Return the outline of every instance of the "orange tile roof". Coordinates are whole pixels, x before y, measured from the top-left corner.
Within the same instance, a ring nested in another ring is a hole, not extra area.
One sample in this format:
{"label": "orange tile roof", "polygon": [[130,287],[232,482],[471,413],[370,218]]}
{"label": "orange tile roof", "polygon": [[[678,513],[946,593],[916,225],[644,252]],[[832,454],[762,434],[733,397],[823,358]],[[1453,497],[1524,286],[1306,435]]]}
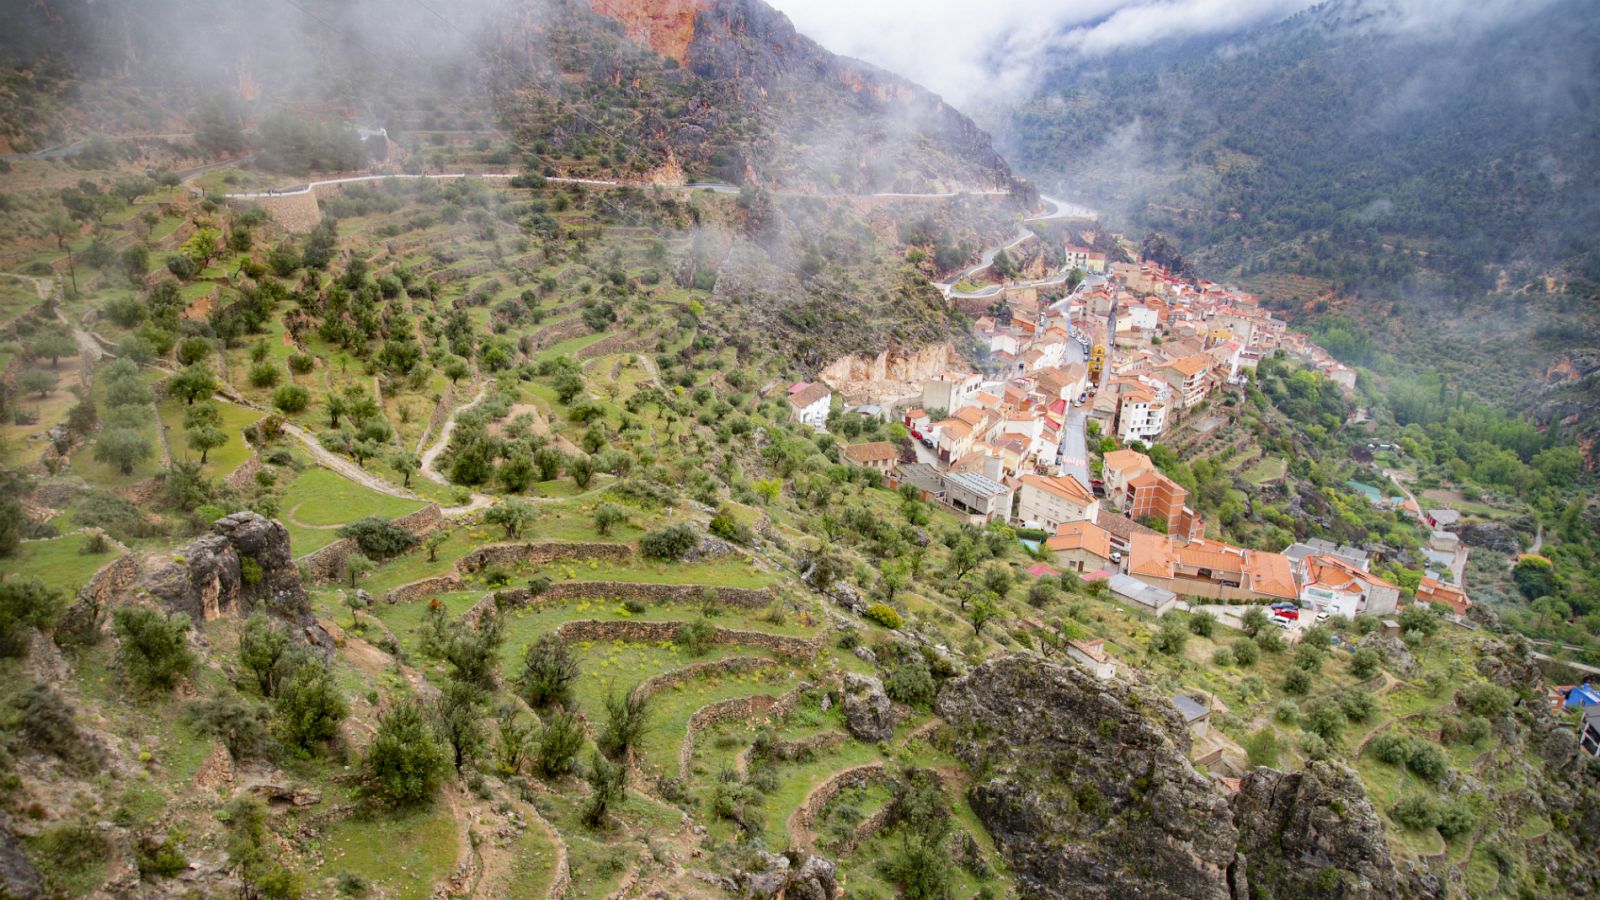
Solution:
{"label": "orange tile roof", "polygon": [[972,426],[958,419],[947,419],[937,423],[942,433],[946,434],[955,439],[965,438],[972,433]]}
{"label": "orange tile roof", "polygon": [[1070,475],[1058,476],[1047,476],[1029,475],[1022,478],[1023,484],[1028,484],[1047,491],[1079,504],[1087,505],[1095,501],[1093,494],[1074,477]]}
{"label": "orange tile roof", "polygon": [[1167,578],[1172,578],[1175,559],[1168,536],[1152,531],[1146,533],[1136,532],[1129,536],[1128,570],[1130,574]]}
{"label": "orange tile roof", "polygon": [[1046,549],[1053,551],[1084,550],[1103,559],[1110,559],[1110,534],[1099,526],[1087,521],[1062,523],[1057,529],[1055,535],[1046,540]]}
{"label": "orange tile roof", "polygon": [[1102,468],[1106,471],[1126,471],[1134,468],[1141,469],[1148,469],[1153,468],[1153,464],[1147,455],[1131,449],[1119,449],[1105,454]]}
{"label": "orange tile roof", "polygon": [[1165,364],[1164,367],[1173,369],[1186,377],[1191,377],[1210,368],[1213,363],[1212,358],[1204,354],[1197,353],[1173,360]]}
{"label": "orange tile roof", "polygon": [[880,441],[846,446],[843,450],[844,455],[851,460],[862,463],[893,460],[898,458],[899,452],[897,447],[892,442]]}
{"label": "orange tile roof", "polygon": [[1177,546],[1175,553],[1178,562],[1187,567],[1217,571],[1243,571],[1245,566],[1245,552],[1229,545],[1200,540]]}
{"label": "orange tile roof", "polygon": [[1249,576],[1251,589],[1260,594],[1288,599],[1296,598],[1298,593],[1288,558],[1280,554],[1261,551],[1247,551],[1245,565],[1245,574]]}

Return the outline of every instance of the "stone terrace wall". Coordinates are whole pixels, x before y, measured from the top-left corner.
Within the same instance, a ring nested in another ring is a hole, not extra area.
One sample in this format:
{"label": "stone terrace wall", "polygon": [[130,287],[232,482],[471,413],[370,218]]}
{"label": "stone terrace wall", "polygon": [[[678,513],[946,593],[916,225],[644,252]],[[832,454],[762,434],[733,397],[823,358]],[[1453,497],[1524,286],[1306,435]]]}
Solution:
{"label": "stone terrace wall", "polygon": [[388,603],[392,604],[410,602],[427,596],[460,590],[465,586],[459,575],[449,574],[424,579],[397,587],[388,592],[385,598]]}
{"label": "stone terrace wall", "polygon": [[262,463],[259,454],[253,454],[250,458],[222,480],[225,485],[237,491],[242,491],[252,485],[256,473],[260,470]]}
{"label": "stone terrace wall", "polygon": [[[349,538],[342,538],[326,546],[297,558],[297,562],[305,567],[307,579],[313,582],[323,582],[337,580],[342,576],[342,569],[345,559],[358,548],[356,542]],[[443,521],[443,516],[438,504],[430,504],[412,513],[392,520],[393,523],[419,538],[427,535]]]}
{"label": "stone terrace wall", "polygon": [[586,598],[628,600],[632,599],[653,603],[692,603],[702,600],[709,590],[717,603],[744,609],[761,609],[772,603],[776,595],[772,588],[756,589],[735,588],[697,584],[667,584],[579,580],[553,583],[537,595],[525,588],[498,591],[500,607],[537,607],[546,603]]}
{"label": "stone terrace wall", "polygon": [[285,230],[296,233],[310,232],[322,218],[315,189],[306,193],[253,198],[228,202],[238,206],[259,205]]}
{"label": "stone terrace wall", "polygon": [[737,674],[775,666],[775,661],[766,657],[738,656],[701,662],[653,676],[639,683],[633,690],[632,695],[646,698],[659,692],[696,679],[718,675]]}
{"label": "stone terrace wall", "polygon": [[[839,772],[813,790],[806,800],[790,817],[788,829],[791,839],[800,828],[809,833],[816,819],[829,802],[842,790],[872,783],[887,777],[887,772],[882,763],[869,763]],[[799,849],[812,850],[811,846],[803,846]]]}
{"label": "stone terrace wall", "polygon": [[575,561],[598,560],[610,562],[624,562],[632,559],[635,550],[631,544],[596,542],[573,542],[552,540],[545,541],[489,544],[472,551],[457,562],[457,568],[464,573],[476,572],[491,565],[508,564],[528,564],[537,565],[557,561]]}
{"label": "stone terrace wall", "polygon": [[137,581],[141,573],[140,566],[131,554],[126,553],[98,569],[87,583],[80,588],[77,596],[82,599],[92,599],[103,606],[119,595],[126,593]]}
{"label": "stone terrace wall", "polygon": [[750,720],[758,717],[781,718],[788,715],[804,691],[812,686],[808,683],[801,683],[783,696],[759,695],[729,699],[712,703],[696,711],[689,721],[678,758],[678,776],[680,780],[687,780],[695,746],[699,736],[704,730],[722,722],[735,719]]}
{"label": "stone terrace wall", "polygon": [[[687,622],[663,622],[575,620],[562,624],[553,633],[563,641],[599,641],[620,640],[635,643],[649,643],[674,640]],[[799,659],[813,659],[821,650],[823,635],[810,639],[715,627],[713,638],[714,643],[757,647],[781,656]]]}

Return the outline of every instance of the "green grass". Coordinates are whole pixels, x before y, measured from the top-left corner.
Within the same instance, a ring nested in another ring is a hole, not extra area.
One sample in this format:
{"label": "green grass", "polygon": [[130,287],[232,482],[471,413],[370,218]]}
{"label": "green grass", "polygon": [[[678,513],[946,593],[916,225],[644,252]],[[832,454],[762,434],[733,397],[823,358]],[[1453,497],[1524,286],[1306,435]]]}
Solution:
{"label": "green grass", "polygon": [[1259,460],[1243,473],[1243,479],[1253,485],[1259,486],[1274,481],[1282,479],[1287,471],[1287,462],[1280,457],[1269,456]]}
{"label": "green grass", "polygon": [[645,771],[658,776],[677,777],[679,752],[686,735],[690,718],[702,707],[721,700],[765,694],[777,697],[788,691],[799,680],[795,672],[780,666],[736,674],[704,677],[657,692],[651,699],[650,728],[644,740],[641,763]]}
{"label": "green grass", "polygon": [[[51,369],[47,359],[39,369],[57,376],[56,386],[42,399],[35,391],[14,397],[11,403],[17,408],[35,414],[37,420],[32,424],[22,425],[16,424],[9,411],[0,427],[0,465],[16,468],[37,462],[46,446],[46,435],[50,429],[64,420],[68,412],[77,401],[69,388],[78,384],[73,366],[65,359],[59,368]],[[24,366],[22,372],[36,366]]]}
{"label": "green grass", "polygon": [[332,823],[323,829],[321,844],[323,860],[314,877],[314,882],[333,877],[344,870],[362,875],[386,897],[423,899],[429,897],[435,885],[447,876],[456,863],[458,850],[457,828],[447,805],[437,799],[432,806],[411,812],[370,816],[359,814]]}
{"label": "green grass", "polygon": [[[206,473],[213,477],[230,473],[248,460],[253,451],[242,435],[243,429],[256,423],[263,415],[258,411],[224,401],[216,401],[222,415],[221,429],[228,437],[228,442],[207,453]],[[189,448],[183,426],[183,418],[187,405],[177,400],[169,400],[158,405],[161,420],[166,430],[171,454],[174,460],[199,461],[200,453]]]}
{"label": "green grass", "polygon": [[519,567],[516,571],[519,576],[546,575],[557,581],[574,579],[619,581],[658,584],[703,584],[747,588],[762,588],[774,583],[777,577],[753,567],[739,557],[720,560],[686,564],[637,562],[626,564],[603,563],[598,561],[580,562],[560,562],[534,567]]}
{"label": "green grass", "polygon": [[84,553],[90,538],[86,535],[71,535],[63,537],[22,543],[14,556],[4,562],[3,568],[13,575],[38,577],[50,588],[61,592],[70,600],[100,567],[116,558],[118,551],[109,545],[104,552],[89,554]]}
{"label": "green grass", "polygon": [[292,551],[297,557],[337,541],[336,527],[366,516],[375,515],[391,518],[405,515],[422,507],[423,503],[379,493],[355,484],[328,469],[316,467],[303,470],[289,487],[281,502],[281,519],[290,531]]}

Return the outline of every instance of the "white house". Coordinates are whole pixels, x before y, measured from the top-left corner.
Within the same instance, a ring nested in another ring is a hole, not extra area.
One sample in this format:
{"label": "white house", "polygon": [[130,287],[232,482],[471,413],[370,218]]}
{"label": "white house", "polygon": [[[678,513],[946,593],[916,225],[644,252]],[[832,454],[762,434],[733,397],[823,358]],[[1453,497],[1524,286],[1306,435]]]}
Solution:
{"label": "white house", "polygon": [[975,373],[946,372],[924,382],[922,392],[921,405],[924,410],[944,409],[948,415],[953,415],[961,409],[973,403],[975,395],[982,389],[982,377]]}
{"label": "white house", "polygon": [[801,381],[796,383],[789,388],[787,398],[792,419],[818,430],[824,430],[831,407],[832,393],[827,386],[819,382],[811,383]]}
{"label": "white house", "polygon": [[1098,639],[1090,641],[1068,640],[1068,656],[1083,665],[1096,677],[1102,680],[1111,678],[1114,674],[1114,665],[1104,651],[1104,641]]}
{"label": "white house", "polygon": [[1155,443],[1166,430],[1166,404],[1145,390],[1129,390],[1122,395],[1118,421],[1118,437],[1123,445],[1133,440],[1139,440],[1147,444]]}
{"label": "white house", "polygon": [[1069,475],[1057,476],[1026,475],[1022,477],[1018,495],[1018,521],[1025,526],[1043,529],[1053,534],[1059,525],[1068,522],[1094,520],[1098,514],[1099,503],[1092,493],[1074,477]]}

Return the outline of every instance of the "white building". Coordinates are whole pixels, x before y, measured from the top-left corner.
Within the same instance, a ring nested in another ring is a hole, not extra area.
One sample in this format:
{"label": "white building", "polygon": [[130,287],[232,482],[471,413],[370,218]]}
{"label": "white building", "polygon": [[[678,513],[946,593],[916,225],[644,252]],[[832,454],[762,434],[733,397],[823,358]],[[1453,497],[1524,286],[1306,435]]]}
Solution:
{"label": "white building", "polygon": [[824,430],[831,409],[832,393],[828,387],[820,382],[810,383],[801,381],[794,384],[789,389],[787,398],[792,418],[817,430]]}
{"label": "white building", "polygon": [[951,372],[946,372],[924,382],[922,393],[921,405],[924,410],[944,409],[947,415],[953,415],[961,409],[973,404],[975,395],[982,389],[982,377],[975,373],[970,374]]}
{"label": "white building", "polygon": [[1099,503],[1092,493],[1072,475],[1050,476],[1027,475],[1022,478],[1018,493],[1018,521],[1026,527],[1040,528],[1052,534],[1063,523],[1096,519],[1099,509]]}

